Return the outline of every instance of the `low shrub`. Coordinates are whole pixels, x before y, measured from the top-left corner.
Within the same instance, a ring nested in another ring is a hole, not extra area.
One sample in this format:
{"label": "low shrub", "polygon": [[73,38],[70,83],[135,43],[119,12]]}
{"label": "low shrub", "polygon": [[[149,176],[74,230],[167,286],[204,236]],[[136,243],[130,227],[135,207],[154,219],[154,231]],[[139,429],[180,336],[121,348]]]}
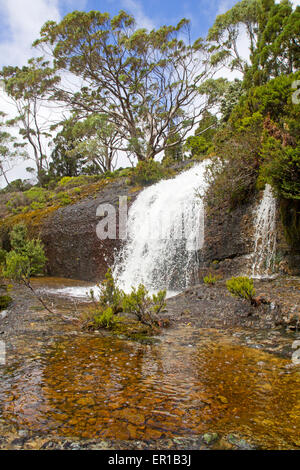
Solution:
{"label": "low shrub", "polygon": [[156,317],[161,310],[165,308],[165,303],[166,291],[164,290],[150,296],[146,287],[142,284],[140,284],[137,289],[133,287],[131,293],[124,296],[123,301],[123,311],[136,315],[137,319],[143,323],[151,327],[158,323],[157,319]]}
{"label": "low shrub", "polygon": [[96,182],[104,176],[101,175],[80,175],[82,176],[72,177],[67,176],[62,178],[57,184],[57,188],[61,188],[70,189],[76,187],[82,186],[87,184]]}
{"label": "low shrub", "polygon": [[68,193],[64,192],[59,192],[56,197],[56,198],[62,206],[68,205],[72,202],[70,197]]}
{"label": "low shrub", "polygon": [[131,313],[137,317],[137,321],[142,323],[154,331],[159,324],[158,314],[165,306],[166,291],[161,291],[154,295],[150,296],[145,286],[141,284],[137,289],[133,287],[131,293],[127,294],[122,290],[117,287],[111,271],[110,268],[106,274],[104,281],[98,286],[100,290],[98,301],[93,290],[89,293],[94,305],[86,319],[83,318],[85,326],[95,328],[101,327],[110,329],[114,328],[121,319],[117,314],[122,312]]}
{"label": "low shrub", "polygon": [[135,168],[133,172],[132,179],[133,183],[145,185],[150,184],[157,182],[163,178],[164,178],[166,174],[164,169],[160,163],[153,160],[147,161],[140,161]]}
{"label": "low shrub", "polygon": [[109,329],[113,328],[116,325],[117,321],[116,317],[113,312],[113,308],[107,307],[104,311],[100,313],[95,315],[94,318],[95,326],[97,327]]}
{"label": "low shrub", "polygon": [[34,187],[33,187],[27,191],[24,192],[25,195],[28,200],[33,202],[42,203],[46,202],[47,198],[47,190],[46,190],[43,188],[36,186]]}
{"label": "low shrub", "polygon": [[243,299],[250,300],[251,303],[253,303],[255,295],[255,291],[253,283],[253,279],[251,279],[247,277],[232,277],[231,279],[226,282],[226,286],[229,292],[235,297],[241,298]]}
{"label": "low shrub", "polygon": [[12,300],[12,298],[8,295],[1,295],[0,298],[0,311],[3,310],[5,310],[11,304]]}
{"label": "low shrub", "polygon": [[203,279],[204,284],[209,285],[213,285],[217,282],[217,278],[216,276],[212,276],[212,275],[210,272],[208,276],[204,276]]}

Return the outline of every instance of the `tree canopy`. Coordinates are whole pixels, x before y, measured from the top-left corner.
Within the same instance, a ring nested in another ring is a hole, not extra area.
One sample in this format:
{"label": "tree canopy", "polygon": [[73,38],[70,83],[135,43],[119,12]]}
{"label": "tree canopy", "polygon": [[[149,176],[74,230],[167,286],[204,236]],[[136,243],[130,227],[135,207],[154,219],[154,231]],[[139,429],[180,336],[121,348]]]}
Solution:
{"label": "tree canopy", "polygon": [[[52,96],[56,99],[67,104],[79,119],[98,114],[105,117],[106,125],[117,131],[118,139],[108,144],[102,139],[102,144],[115,151],[122,150],[133,155],[139,160],[152,159],[161,152],[179,145],[195,124],[206,106],[205,100],[196,100],[198,86],[211,75],[211,67],[207,61],[207,51],[204,42],[200,39],[191,44],[189,37],[189,23],[185,18],[175,26],[164,26],[156,30],[137,29],[133,17],[122,11],[112,19],[108,14],[96,11],[84,12],[76,11],[66,16],[59,24],[52,21],[46,23],[42,29],[40,39],[35,42],[35,46],[39,46],[51,56],[57,73],[69,73],[78,78],[76,90],[65,89],[62,82],[55,89]],[[179,139],[171,139],[174,134]]]}

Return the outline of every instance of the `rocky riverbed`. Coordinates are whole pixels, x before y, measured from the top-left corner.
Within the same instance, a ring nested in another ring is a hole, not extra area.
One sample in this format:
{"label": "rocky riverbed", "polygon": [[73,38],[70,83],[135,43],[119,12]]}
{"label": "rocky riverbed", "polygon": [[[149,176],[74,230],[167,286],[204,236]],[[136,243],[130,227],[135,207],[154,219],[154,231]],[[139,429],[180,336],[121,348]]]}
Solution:
{"label": "rocky riverbed", "polygon": [[[292,362],[293,343],[300,338],[296,319],[299,312],[299,278],[284,278],[256,282],[257,295],[263,300],[258,310],[252,311],[247,304],[230,296],[221,284],[213,287],[202,285],[196,286],[168,300],[167,311],[163,314],[171,320],[170,327],[162,331],[153,344],[145,344],[107,335],[80,331],[78,316],[89,305],[82,300],[50,294],[47,300],[54,313],[45,311],[31,293],[20,287],[14,287],[12,294],[14,301],[0,322],[0,339],[6,346],[6,363],[1,366],[0,399],[0,448],[19,449],[199,449],[214,448],[237,449],[243,448],[286,449],[300,449],[299,433],[300,411],[300,382],[299,367]],[[41,279],[34,282],[38,289],[78,286],[76,281]]]}

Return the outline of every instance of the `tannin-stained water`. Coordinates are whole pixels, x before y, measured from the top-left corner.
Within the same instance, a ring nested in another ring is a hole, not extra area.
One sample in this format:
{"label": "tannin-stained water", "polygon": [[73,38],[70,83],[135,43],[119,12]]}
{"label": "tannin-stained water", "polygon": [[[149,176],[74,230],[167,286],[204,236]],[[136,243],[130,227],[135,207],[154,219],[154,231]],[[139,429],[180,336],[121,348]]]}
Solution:
{"label": "tannin-stained water", "polygon": [[222,433],[235,432],[256,442],[264,448],[291,448],[299,444],[299,403],[300,377],[296,367],[291,367],[291,360],[278,358],[258,350],[235,344],[233,339],[211,330],[196,330],[186,327],[168,333],[160,344],[149,345],[98,336],[89,336],[58,339],[41,354],[34,353],[20,363],[3,368],[0,385],[1,419],[16,429],[26,429],[40,435],[111,439],[157,439],[169,437],[198,435],[210,430]]}

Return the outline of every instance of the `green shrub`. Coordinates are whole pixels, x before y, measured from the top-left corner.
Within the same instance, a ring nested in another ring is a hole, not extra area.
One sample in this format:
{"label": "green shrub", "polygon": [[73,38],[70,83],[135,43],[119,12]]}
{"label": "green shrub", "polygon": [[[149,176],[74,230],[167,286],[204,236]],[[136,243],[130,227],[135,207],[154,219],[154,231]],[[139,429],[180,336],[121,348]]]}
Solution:
{"label": "green shrub", "polygon": [[165,307],[165,303],[166,291],[164,290],[150,296],[146,287],[142,284],[140,284],[137,289],[133,287],[131,293],[124,296],[123,301],[123,311],[134,314],[141,322],[152,327],[157,322],[156,315]]}
{"label": "green shrub", "polygon": [[110,307],[114,315],[119,312],[123,309],[121,307],[124,295],[123,291],[117,287],[110,268],[109,268],[105,276],[105,278],[100,286],[100,292],[99,303],[102,308],[106,308]]}
{"label": "green shrub", "polygon": [[13,250],[6,254],[5,267],[3,273],[5,277],[18,281],[22,281],[28,284],[30,277],[37,274],[41,274],[46,263],[46,259],[43,247],[40,240],[28,240],[27,235],[27,229],[24,225],[20,224],[14,227],[11,233],[10,238],[12,249]]}
{"label": "green shrub", "polygon": [[166,291],[161,291],[154,295],[150,296],[144,285],[140,284],[138,288],[132,288],[131,294],[125,294],[125,292],[118,288],[113,277],[110,268],[106,274],[104,281],[99,285],[100,291],[99,301],[96,299],[93,290],[90,291],[90,295],[96,307],[91,311],[92,317],[92,322],[96,327],[111,328],[115,326],[118,321],[117,314],[123,311],[128,313],[132,313],[136,316],[138,321],[153,328],[158,325],[157,315],[165,306]]}
{"label": "green shrub", "polygon": [[75,187],[72,192],[75,194],[80,194],[82,190],[80,187]]}
{"label": "green shrub", "polygon": [[[46,203],[33,201],[30,206],[31,210],[35,210],[42,209],[46,206]],[[24,208],[23,207],[22,212],[24,212]],[[26,209],[26,206],[25,207]]]}
{"label": "green shrub", "polygon": [[12,300],[12,298],[8,295],[1,295],[0,298],[0,311],[3,310],[5,310],[11,304]]}
{"label": "green shrub", "polygon": [[12,196],[8,201],[6,204],[7,209],[11,212],[14,213],[18,213],[23,209],[21,208],[27,205],[28,205],[29,200],[28,199],[25,194],[26,193],[15,193],[17,194],[12,194]]}
{"label": "green shrub", "polygon": [[131,168],[123,168],[125,169],[121,169],[117,170],[117,175],[120,177],[130,177],[133,172],[133,169]]}
{"label": "green shrub", "polygon": [[204,283],[208,285],[213,285],[217,282],[217,278],[216,276],[212,276],[212,275],[210,272],[208,276],[204,276],[203,279]]}
{"label": "green shrub", "polygon": [[32,185],[26,180],[18,179],[15,180],[9,183],[10,184],[0,191],[3,193],[6,193],[19,191],[22,192],[26,191],[31,188]]}
{"label": "green shrub", "polygon": [[43,189],[45,188],[37,187],[38,186],[34,187],[33,187],[24,193],[26,197],[27,197],[29,201],[33,201],[38,203],[42,203],[46,202],[47,198],[47,190]]}
{"label": "green shrub", "polygon": [[116,325],[117,321],[117,320],[113,312],[112,308],[108,307],[102,312],[95,315],[94,318],[95,326],[98,327],[110,329],[114,327]]}
{"label": "green shrub", "polygon": [[22,282],[37,298],[50,313],[53,313],[47,306],[43,300],[35,291],[31,283],[30,277],[38,274],[42,274],[46,263],[46,259],[43,246],[40,240],[38,239],[29,240],[27,236],[27,230],[26,226],[19,224],[14,227],[10,235],[10,241],[12,249],[6,256],[3,272],[4,277],[18,282]]}
{"label": "green shrub", "polygon": [[59,192],[56,197],[57,200],[58,198],[59,203],[63,206],[69,205],[72,201],[68,193],[64,192]]}
{"label": "green shrub", "polygon": [[164,169],[160,163],[153,160],[147,161],[140,161],[135,168],[133,174],[132,178],[134,183],[145,185],[154,183],[162,179],[166,174]]}
{"label": "green shrub", "polygon": [[233,277],[225,283],[228,290],[234,297],[238,297],[244,299],[250,300],[252,304],[255,295],[255,291],[253,283],[253,280],[247,277]]}
{"label": "green shrub", "polygon": [[67,176],[62,178],[57,184],[57,188],[64,188],[68,189],[72,188],[77,187],[95,182],[96,182],[104,176],[101,175],[80,175],[82,176],[72,177]]}

